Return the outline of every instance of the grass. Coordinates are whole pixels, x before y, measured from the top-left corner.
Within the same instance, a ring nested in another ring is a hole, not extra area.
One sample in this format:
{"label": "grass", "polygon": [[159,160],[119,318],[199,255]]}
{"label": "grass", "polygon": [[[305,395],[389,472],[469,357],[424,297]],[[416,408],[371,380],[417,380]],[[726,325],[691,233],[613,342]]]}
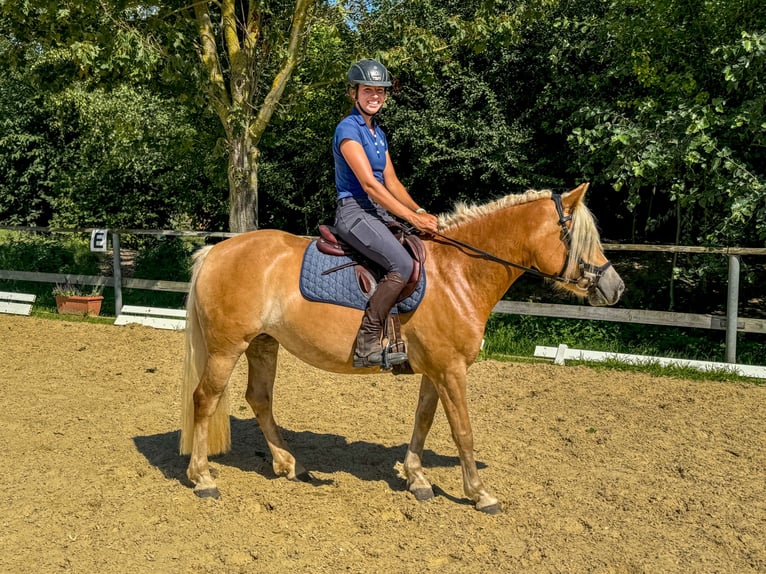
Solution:
{"label": "grass", "polygon": [[[533,356],[536,345],[556,347],[562,343],[574,348],[598,351],[717,362],[725,362],[724,333],[698,330],[605,322],[523,316],[492,315],[485,331],[485,345],[479,359],[549,363],[548,359],[538,359]],[[636,365],[611,359],[606,361],[566,361],[570,365],[585,364],[593,368],[647,373],[657,376],[677,377],[694,380],[746,381],[764,385],[766,381],[737,375],[725,370],[701,371],[690,367],[666,366],[655,363]],[[737,348],[737,362],[741,364],[761,365],[766,354],[766,338],[741,333]]]}

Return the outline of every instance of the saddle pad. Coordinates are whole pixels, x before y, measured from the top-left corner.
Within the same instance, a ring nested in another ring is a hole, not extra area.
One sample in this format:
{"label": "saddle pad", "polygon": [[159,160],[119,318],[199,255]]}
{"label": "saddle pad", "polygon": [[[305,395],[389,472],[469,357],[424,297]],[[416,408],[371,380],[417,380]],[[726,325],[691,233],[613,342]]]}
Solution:
{"label": "saddle pad", "polygon": [[[312,241],[304,253],[300,276],[300,292],[307,300],[311,301],[335,304],[362,310],[366,308],[368,296],[362,292],[357,282],[353,266],[349,266],[322,276],[323,271],[352,262],[351,258],[344,256],[331,256],[320,252],[316,247],[316,241]],[[424,268],[417,286],[412,294],[397,304],[396,309],[401,313],[408,313],[414,311],[420,303],[425,292],[426,282]]]}

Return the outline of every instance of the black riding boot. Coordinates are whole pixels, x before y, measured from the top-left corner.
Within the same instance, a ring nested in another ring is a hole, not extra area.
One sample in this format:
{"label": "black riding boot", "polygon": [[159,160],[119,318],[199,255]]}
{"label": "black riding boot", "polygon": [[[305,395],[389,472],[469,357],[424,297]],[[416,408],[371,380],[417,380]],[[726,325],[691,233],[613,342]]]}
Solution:
{"label": "black riding boot", "polygon": [[[405,284],[401,275],[397,273],[389,273],[378,284],[367,305],[357,337],[353,363],[355,367],[368,367],[381,366],[383,359],[382,336],[389,312],[395,303]],[[387,354],[387,363],[393,366],[407,361],[407,353],[392,352]]]}

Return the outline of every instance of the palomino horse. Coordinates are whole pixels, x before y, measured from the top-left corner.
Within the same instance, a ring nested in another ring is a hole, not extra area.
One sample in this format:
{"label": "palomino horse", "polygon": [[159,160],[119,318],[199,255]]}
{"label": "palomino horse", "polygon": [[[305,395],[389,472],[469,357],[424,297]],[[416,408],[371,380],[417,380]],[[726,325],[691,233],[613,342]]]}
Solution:
{"label": "palomino horse", "polygon": [[[440,217],[441,236],[426,240],[428,289],[416,311],[401,315],[401,331],[413,370],[422,375],[414,429],[403,464],[409,490],[420,501],[434,496],[420,460],[439,400],[444,408],[460,458],[465,494],[475,502],[476,509],[492,514],[501,511],[499,501],[486,490],[478,474],[466,397],[466,372],[479,353],[485,326],[493,307],[525,269],[559,278],[561,287],[598,306],[616,303],[624,288],[623,282],[604,256],[593,217],[582,201],[587,183],[561,196],[553,196],[550,191],[533,191],[509,196],[482,206],[459,206],[455,213]],[[275,230],[259,230],[240,235],[197,252],[187,305],[186,350],[182,404],[181,454],[191,454],[187,474],[199,496],[220,496],[208,465],[208,456],[230,449],[229,411],[225,391],[234,366],[244,352],[249,365],[246,398],[270,448],[275,473],[293,480],[309,480],[309,474],[290,452],[273,417],[272,400],[279,345],[308,364],[331,372],[368,374],[380,369],[353,369],[352,352],[362,311],[304,299],[299,290],[300,261],[310,240]],[[454,238],[459,244],[448,242],[445,237]]]}

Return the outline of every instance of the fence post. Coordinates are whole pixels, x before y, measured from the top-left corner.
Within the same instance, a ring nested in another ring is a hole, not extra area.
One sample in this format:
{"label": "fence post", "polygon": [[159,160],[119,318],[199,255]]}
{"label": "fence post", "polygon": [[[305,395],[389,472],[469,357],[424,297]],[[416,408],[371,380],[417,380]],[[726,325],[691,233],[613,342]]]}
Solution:
{"label": "fence post", "polygon": [[727,296],[726,321],[726,362],[731,363],[736,363],[737,329],[740,268],[740,256],[736,255],[729,255],[728,285]]}
{"label": "fence post", "polygon": [[119,315],[123,306],[122,301],[122,292],[121,281],[122,277],[121,270],[121,258],[119,233],[113,231],[112,235],[113,257],[113,275],[114,285],[115,307],[115,315]]}

